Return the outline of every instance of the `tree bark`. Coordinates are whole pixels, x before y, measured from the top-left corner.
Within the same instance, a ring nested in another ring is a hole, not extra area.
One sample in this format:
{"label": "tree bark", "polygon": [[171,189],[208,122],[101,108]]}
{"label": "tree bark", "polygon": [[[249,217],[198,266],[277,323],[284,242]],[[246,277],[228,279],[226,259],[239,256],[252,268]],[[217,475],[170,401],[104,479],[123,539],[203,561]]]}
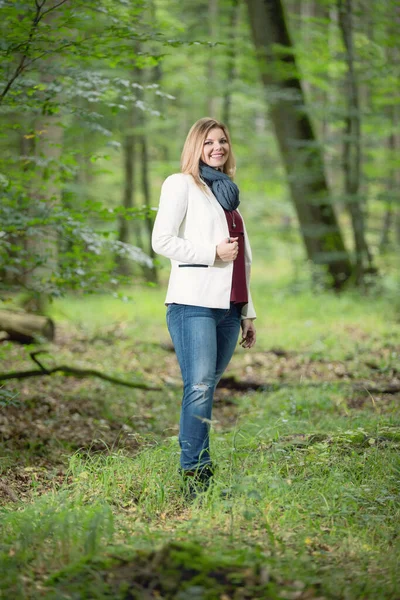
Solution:
{"label": "tree bark", "polygon": [[[387,115],[390,122],[390,133],[387,139],[387,163],[389,166],[389,172],[386,178],[386,187],[385,212],[382,225],[380,244],[379,248],[382,253],[391,247],[391,233],[393,233],[393,242],[400,244],[400,171],[395,162],[395,158],[400,148],[399,119],[399,105],[391,103],[386,109]],[[398,68],[400,54],[398,44],[393,47],[386,48],[386,56],[388,63]],[[388,27],[388,35],[394,39],[400,19],[400,8],[398,11],[398,18],[392,21]]]}
{"label": "tree bark", "polygon": [[[211,93],[206,94],[207,98],[207,115],[213,118],[217,118],[217,95],[215,89],[216,84],[214,48],[209,46],[207,58],[207,86]],[[218,0],[208,0],[208,12],[209,34],[209,41],[214,42],[217,40],[218,10]]]}
{"label": "tree bark", "polygon": [[[131,102],[127,116],[126,129],[123,142],[124,174],[124,178],[123,207],[128,211],[135,207],[135,186],[137,175],[137,145],[140,144],[140,135],[137,130],[141,123],[141,109],[136,106],[136,102],[142,100],[142,91],[139,87],[135,88],[136,100]],[[119,227],[118,240],[125,243],[132,243],[131,236],[135,237],[135,243],[139,248],[143,248],[143,244],[141,226],[141,222],[137,219],[129,220],[122,214],[119,220]],[[132,266],[130,261],[123,257],[117,257],[117,262],[120,273],[124,275],[130,275],[132,271]],[[140,69],[133,67],[131,74],[131,82],[141,84],[142,74]],[[140,50],[136,47],[136,51]]]}
{"label": "tree bark", "polygon": [[[154,260],[155,253],[152,247],[151,240],[153,225],[153,220],[150,213],[151,204],[148,165],[149,161],[147,139],[144,127],[140,137],[141,150],[142,186],[143,197],[147,212],[145,222],[148,240],[148,248],[149,256]],[[157,269],[154,265],[151,268],[145,267],[145,276],[147,280],[156,283],[158,279]]]}
{"label": "tree bark", "polygon": [[365,217],[359,194],[361,171],[361,126],[359,93],[354,61],[353,32],[352,19],[352,5],[351,0],[338,0],[338,9],[339,23],[344,43],[347,67],[346,84],[347,114],[345,118],[345,130],[343,146],[343,164],[345,183],[346,202],[351,218],[354,239],[355,255],[355,278],[357,284],[362,284],[366,273],[375,272],[372,262],[372,257],[365,236]]}
{"label": "tree bark", "polygon": [[324,265],[330,274],[334,288],[340,289],[351,274],[352,268],[344,243],[336,216],[332,206],[324,169],[322,151],[315,136],[310,118],[305,109],[305,100],[294,54],[294,50],[287,27],[281,0],[246,0],[253,37],[260,64],[262,81],[267,91],[270,117],[275,130],[282,159],[285,166],[292,197],[297,213],[308,258],[316,265]]}
{"label": "tree bark", "polygon": [[[21,167],[20,169],[23,174],[23,185],[28,192],[32,182],[32,177],[34,173],[34,164],[32,159],[34,158],[34,134],[32,134],[33,126],[33,118],[20,118],[21,130],[18,137],[18,149],[21,161]],[[4,280],[9,285],[19,287],[27,278],[26,273],[22,267],[14,271],[10,272],[7,268],[7,259],[0,267],[0,281]],[[22,249],[25,248],[26,243],[25,236],[9,234],[7,237],[12,249],[8,250],[7,255],[11,261],[13,267],[15,267],[14,261],[19,255]],[[20,212],[24,210],[20,198],[15,198],[16,205],[16,209]]]}
{"label": "tree bark", "polygon": [[[394,223],[395,212],[393,206],[394,200],[399,201],[399,191],[400,178],[398,173],[393,166],[391,166],[387,178],[386,188],[387,196],[385,212],[382,225],[381,237],[379,246],[380,252],[385,252],[390,246],[390,233]],[[392,165],[398,147],[398,142],[396,133],[397,127],[397,106],[393,106],[389,108],[392,125],[392,131],[387,140],[388,159],[388,163]]]}
{"label": "tree bark", "polygon": [[383,218],[381,235],[379,247],[381,253],[386,251],[390,245],[390,231],[392,227],[393,221],[393,215],[392,202],[388,199],[387,203],[384,216]]}
{"label": "tree bark", "polygon": [[[56,56],[40,62],[40,80],[46,86],[42,96],[42,113],[35,121],[35,151],[36,165],[35,172],[32,178],[32,194],[51,211],[53,207],[60,205],[61,201],[60,181],[59,180],[60,172],[59,168],[62,151],[63,135],[62,118],[59,112],[60,98],[58,93],[53,90],[53,86],[56,82]],[[30,309],[42,315],[46,310],[49,297],[52,293],[53,287],[51,279],[56,275],[58,268],[58,237],[54,225],[50,224],[39,227],[34,236],[27,238],[27,249],[38,257],[40,265],[26,276],[26,284],[31,291],[23,302],[30,304]],[[55,0],[50,0],[47,10],[43,13],[44,19],[51,27],[56,28],[58,14],[54,9],[59,5]]]}
{"label": "tree bark", "polygon": [[223,97],[222,120],[225,125],[230,128],[232,97],[232,91],[235,75],[236,49],[237,33],[240,10],[239,0],[232,0],[229,28],[229,46],[227,50],[227,71],[226,82]]}
{"label": "tree bark", "polygon": [[[129,123],[128,130],[125,134],[123,141],[123,150],[124,184],[122,204],[124,209],[129,210],[133,208],[134,196],[135,159],[135,143],[133,129],[133,107],[131,107],[129,117]],[[131,233],[130,221],[123,215],[119,215],[118,240],[124,243],[130,243]],[[131,263],[127,258],[117,255],[116,260],[118,270],[122,275],[129,276],[131,273]]]}

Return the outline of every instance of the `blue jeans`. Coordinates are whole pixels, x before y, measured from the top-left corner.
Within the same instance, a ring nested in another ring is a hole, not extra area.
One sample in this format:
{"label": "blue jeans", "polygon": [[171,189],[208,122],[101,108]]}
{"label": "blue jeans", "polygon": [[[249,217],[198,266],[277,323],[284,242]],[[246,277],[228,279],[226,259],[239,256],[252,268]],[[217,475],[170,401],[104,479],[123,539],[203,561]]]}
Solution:
{"label": "blue jeans", "polygon": [[179,443],[181,450],[180,464],[183,470],[192,470],[210,463],[209,434],[214,392],[217,385],[233,354],[239,336],[241,316],[241,307],[232,303],[229,309],[218,309],[179,304],[170,304],[167,308],[167,323],[181,371],[183,382],[183,394],[180,423]]}

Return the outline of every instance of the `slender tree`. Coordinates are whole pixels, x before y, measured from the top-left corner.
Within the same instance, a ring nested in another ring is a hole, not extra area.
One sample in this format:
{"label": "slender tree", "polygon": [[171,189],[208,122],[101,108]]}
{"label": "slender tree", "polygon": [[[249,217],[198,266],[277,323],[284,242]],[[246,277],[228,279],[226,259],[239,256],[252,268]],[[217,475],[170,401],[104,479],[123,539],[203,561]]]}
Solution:
{"label": "slender tree", "polygon": [[[207,114],[212,117],[217,117],[217,94],[215,93],[216,79],[216,69],[214,51],[212,46],[208,51],[207,70],[207,86],[211,93],[206,94],[207,100]],[[217,40],[218,30],[217,31],[218,23],[218,0],[208,0],[208,13],[209,41],[215,42]]]}
{"label": "slender tree", "polygon": [[[124,119],[125,129],[123,136],[122,148],[124,181],[123,188],[122,206],[126,211],[130,211],[134,205],[135,182],[136,172],[135,135],[134,131],[135,123],[135,107],[132,101],[128,107],[126,118]],[[126,217],[126,213],[119,216],[118,233],[118,240],[126,245],[131,242],[131,221]],[[116,260],[119,272],[124,275],[129,275],[131,272],[131,263],[125,256],[117,256]]]}
{"label": "slender tree", "polygon": [[[143,248],[153,260],[155,253],[152,247],[151,240],[153,225],[153,219],[150,212],[151,204],[151,192],[150,187],[149,164],[150,160],[149,155],[149,149],[147,135],[148,122],[146,110],[137,110],[136,127],[137,136],[138,157],[140,160],[140,165],[141,177],[140,181],[143,200],[146,211],[144,223],[144,244]],[[142,101],[146,94],[144,94],[146,81],[150,80],[150,86],[159,75],[157,70],[153,69],[147,70],[143,69],[137,72],[137,80],[142,86],[141,94]],[[144,277],[149,281],[157,282],[157,270],[153,263],[153,267],[143,266]],[[137,221],[135,225],[139,226],[141,222]]]}
{"label": "slender tree", "polygon": [[227,61],[226,82],[223,95],[222,120],[230,128],[230,122],[232,99],[232,91],[235,75],[235,66],[237,49],[236,49],[238,30],[240,7],[239,0],[233,0],[230,8],[229,27],[229,45],[227,49]]}
{"label": "slender tree", "polygon": [[[399,153],[400,146],[399,117],[400,112],[398,103],[392,101],[386,108],[386,113],[390,124],[389,131],[386,140],[386,163],[388,166],[388,173],[386,178],[385,193],[385,211],[382,224],[380,243],[379,248],[382,253],[391,247],[391,238],[400,243],[400,171],[397,164],[396,157]],[[400,63],[399,59],[400,53],[398,43],[386,48],[386,59],[388,64],[396,68]],[[400,18],[400,9],[398,19],[391,20],[386,29],[388,37],[398,40],[397,35],[398,22]]]}
{"label": "slender tree", "polygon": [[[153,226],[153,220],[150,213],[151,202],[149,178],[149,157],[146,131],[143,131],[140,136],[141,156],[141,171],[142,169],[141,180],[143,197],[145,206],[147,210],[145,221],[148,243],[148,254],[153,259],[155,258],[155,254],[151,244],[151,238]],[[153,282],[157,282],[158,277],[156,268],[153,264],[152,268],[144,267],[144,272],[146,279]]]}
{"label": "slender tree", "polygon": [[[39,70],[40,82],[43,89],[40,114],[36,118],[34,124],[34,161],[36,166],[35,173],[32,179],[31,192],[36,200],[35,207],[42,206],[42,213],[50,212],[61,203],[61,193],[59,163],[62,152],[63,134],[62,114],[60,114],[60,96],[56,79],[57,65],[57,58],[54,54],[46,60],[41,62]],[[24,299],[24,303],[31,311],[42,313],[46,312],[48,296],[51,292],[51,280],[58,271],[58,236],[53,223],[43,224],[39,231],[39,235],[29,235],[26,240],[28,252],[38,257],[39,266],[27,275],[26,282],[32,289],[41,290],[29,295]],[[62,12],[56,0],[49,0],[47,10],[43,13],[43,20],[49,28],[53,29],[57,28],[57,19],[60,13],[53,9],[57,8]]]}
{"label": "slender tree", "polygon": [[353,45],[352,0],[338,0],[338,7],[339,23],[345,49],[345,58],[347,66],[346,85],[347,113],[345,117],[345,130],[343,144],[343,164],[345,184],[346,203],[351,217],[355,251],[355,276],[357,285],[364,281],[364,275],[375,271],[372,262],[372,257],[365,236],[365,220],[364,209],[359,194],[361,174],[361,125],[359,91],[355,64],[354,43]]}

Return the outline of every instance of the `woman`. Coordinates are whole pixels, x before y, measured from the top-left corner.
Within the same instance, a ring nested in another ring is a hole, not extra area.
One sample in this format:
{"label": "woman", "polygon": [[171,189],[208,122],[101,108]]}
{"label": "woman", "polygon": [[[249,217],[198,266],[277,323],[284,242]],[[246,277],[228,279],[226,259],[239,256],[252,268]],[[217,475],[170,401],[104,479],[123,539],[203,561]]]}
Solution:
{"label": "woman", "polygon": [[249,288],[251,252],[243,220],[238,210],[239,190],[231,178],[236,170],[228,129],[221,123],[211,118],[202,118],[193,125],[184,144],[181,159],[181,172],[168,177],[162,187],[160,203],[152,234],[152,245],[155,252],[171,259],[171,271],[166,300],[168,326],[182,374],[184,388],[181,413],[179,441],[181,450],[181,470],[191,497],[208,486],[213,473],[209,444],[209,425],[211,420],[214,391],[233,354],[241,328],[241,346],[248,349],[255,345],[256,333],[253,321],[256,317]]}

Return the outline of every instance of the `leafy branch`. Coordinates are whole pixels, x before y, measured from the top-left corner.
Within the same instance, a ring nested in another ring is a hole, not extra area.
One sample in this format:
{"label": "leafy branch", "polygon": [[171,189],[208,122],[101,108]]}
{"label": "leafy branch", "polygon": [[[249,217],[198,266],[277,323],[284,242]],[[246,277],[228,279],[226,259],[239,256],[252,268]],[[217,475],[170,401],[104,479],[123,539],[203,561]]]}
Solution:
{"label": "leafy branch", "polygon": [[69,0],[62,0],[57,4],[51,7],[46,10],[42,10],[47,0],[42,0],[42,2],[35,1],[36,10],[31,24],[28,38],[25,43],[19,63],[15,69],[14,73],[6,84],[0,95],[0,103],[2,102],[14,83],[15,81],[28,65],[27,60],[29,55],[29,51],[39,24],[45,15],[55,10],[68,1]]}

